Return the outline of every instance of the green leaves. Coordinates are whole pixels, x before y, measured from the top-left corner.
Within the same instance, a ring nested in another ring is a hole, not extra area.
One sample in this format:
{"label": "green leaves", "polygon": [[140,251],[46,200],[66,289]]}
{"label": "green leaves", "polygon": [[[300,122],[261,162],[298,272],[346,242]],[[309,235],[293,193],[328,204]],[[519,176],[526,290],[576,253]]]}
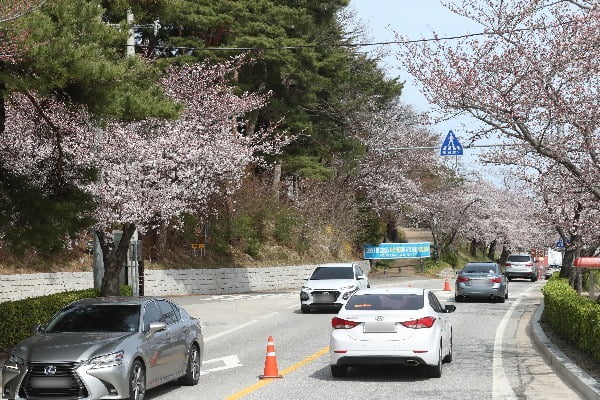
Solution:
{"label": "green leaves", "polygon": [[100,117],[113,117],[126,120],[135,120],[150,116],[175,117],[180,108],[164,97],[157,85],[159,71],[139,58],[125,58],[125,47],[128,31],[102,21],[103,10],[97,1],[73,1],[61,0],[48,3],[38,11],[18,20],[18,28],[30,33],[24,42],[24,52],[16,65],[0,65],[0,81],[4,82],[8,93],[15,91],[34,91],[41,95],[58,92],[70,101],[87,105],[92,113]]}
{"label": "green leaves", "polygon": [[596,360],[600,361],[600,305],[589,298],[580,296],[569,284],[568,279],[552,277],[542,290],[544,297],[544,312],[541,320],[548,323],[556,333],[585,351],[589,351]]}
{"label": "green leaves", "polygon": [[24,177],[19,176],[0,168],[0,230],[3,234],[3,239],[10,249],[19,254],[24,253],[27,249],[34,248],[43,256],[49,256],[62,250],[66,237],[74,236],[91,225],[93,221],[89,216],[95,206],[90,195],[85,194],[73,185],[65,184],[59,187],[41,188],[32,184]]}

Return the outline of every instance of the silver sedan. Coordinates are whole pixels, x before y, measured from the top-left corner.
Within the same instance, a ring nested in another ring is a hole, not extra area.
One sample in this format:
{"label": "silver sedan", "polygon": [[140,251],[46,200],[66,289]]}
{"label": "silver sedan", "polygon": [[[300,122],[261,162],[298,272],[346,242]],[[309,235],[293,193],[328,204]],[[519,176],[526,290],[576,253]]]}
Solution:
{"label": "silver sedan", "polygon": [[467,298],[480,298],[494,300],[504,302],[508,297],[508,280],[505,275],[501,272],[498,264],[490,262],[480,262],[476,263],[468,263],[464,266],[463,270],[458,273],[456,280],[455,301],[461,301]]}
{"label": "silver sedan", "polygon": [[43,327],[35,327],[33,336],[17,344],[12,350],[2,370],[2,397],[12,399],[97,399],[106,398],[143,400],[146,390],[172,380],[179,379],[182,384],[195,385],[199,379],[204,344],[200,323],[178,305],[166,299],[146,297],[108,297],[86,299],[75,302],[62,309]]}

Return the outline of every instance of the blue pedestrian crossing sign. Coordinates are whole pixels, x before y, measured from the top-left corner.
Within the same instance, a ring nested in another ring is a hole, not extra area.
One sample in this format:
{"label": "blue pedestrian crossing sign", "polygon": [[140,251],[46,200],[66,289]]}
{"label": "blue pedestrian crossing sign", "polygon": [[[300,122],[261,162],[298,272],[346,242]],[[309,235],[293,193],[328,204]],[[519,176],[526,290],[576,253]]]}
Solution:
{"label": "blue pedestrian crossing sign", "polygon": [[441,147],[440,155],[443,156],[459,155],[463,155],[463,148],[454,134],[452,130],[450,130],[443,143]]}

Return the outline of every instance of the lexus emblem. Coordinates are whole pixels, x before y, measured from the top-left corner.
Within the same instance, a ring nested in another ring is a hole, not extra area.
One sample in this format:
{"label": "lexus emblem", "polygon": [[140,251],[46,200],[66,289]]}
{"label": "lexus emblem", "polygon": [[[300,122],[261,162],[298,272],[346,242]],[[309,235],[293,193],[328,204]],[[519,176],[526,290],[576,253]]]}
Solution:
{"label": "lexus emblem", "polygon": [[55,365],[49,365],[44,367],[44,374],[48,376],[55,375],[57,369]]}
{"label": "lexus emblem", "polygon": [[384,317],[382,316],[378,316],[375,318],[377,319],[375,320],[380,322],[384,320]]}

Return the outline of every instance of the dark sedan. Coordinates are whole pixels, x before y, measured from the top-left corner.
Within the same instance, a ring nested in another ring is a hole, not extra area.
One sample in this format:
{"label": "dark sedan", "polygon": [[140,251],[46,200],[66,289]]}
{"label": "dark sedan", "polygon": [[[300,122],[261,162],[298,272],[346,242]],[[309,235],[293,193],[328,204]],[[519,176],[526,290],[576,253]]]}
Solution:
{"label": "dark sedan", "polygon": [[34,335],[16,345],[11,352],[2,370],[2,397],[12,399],[127,399],[142,400],[147,389],[175,379],[186,385],[195,385],[199,379],[203,350],[203,337],[199,321],[191,316],[181,307],[167,299],[145,297],[108,297],[86,299],[75,302],[63,308],[43,327],[36,327]]}
{"label": "dark sedan", "polygon": [[490,263],[479,262],[477,263],[467,263],[457,276],[456,283],[455,299],[457,302],[469,298],[475,298],[495,300],[503,303],[508,297],[508,281],[505,275],[501,272],[498,264],[489,262]]}

